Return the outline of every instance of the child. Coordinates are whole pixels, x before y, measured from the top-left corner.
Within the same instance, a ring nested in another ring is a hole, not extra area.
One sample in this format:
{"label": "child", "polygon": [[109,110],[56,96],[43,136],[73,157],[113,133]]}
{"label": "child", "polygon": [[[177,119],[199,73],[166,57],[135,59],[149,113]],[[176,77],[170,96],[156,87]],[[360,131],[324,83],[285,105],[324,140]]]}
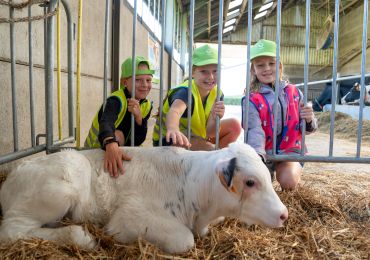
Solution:
{"label": "child", "polygon": [[[276,57],[276,44],[272,41],[262,39],[251,47],[251,75],[248,122],[248,138],[247,143],[252,146],[265,162],[265,154],[272,154],[274,117],[273,112],[275,97]],[[317,129],[317,121],[314,116],[313,110],[311,105],[303,106],[303,96],[300,90],[292,84],[282,80],[283,67],[280,62],[279,93],[277,108],[277,144],[276,154],[300,154],[302,137],[301,128],[303,124],[302,119],[306,121],[306,133],[309,134],[313,132]],[[295,189],[300,179],[303,164],[296,162],[268,162],[267,164],[271,172],[276,171],[276,178],[283,189]],[[246,101],[243,97],[242,106],[242,112],[245,113]]]}
{"label": "child", "polygon": [[107,100],[105,107],[101,107],[95,116],[90,130],[85,142],[85,147],[94,148],[102,148],[105,152],[104,165],[106,170],[108,170],[111,176],[118,177],[118,172],[124,173],[122,160],[131,160],[128,156],[123,153],[119,146],[131,146],[131,114],[133,114],[135,119],[135,135],[134,146],[140,146],[145,140],[147,132],[147,123],[152,107],[152,102],[146,98],[152,87],[152,78],[155,71],[151,69],[149,61],[142,57],[138,56],[135,59],[136,68],[135,73],[135,99],[131,99],[133,86],[132,77],[132,58],[125,59],[121,67],[121,84],[120,89],[114,92]]}
{"label": "child", "polygon": [[[225,108],[223,101],[216,101],[217,89],[216,85],[218,72],[217,70],[218,58],[218,52],[207,44],[194,50],[192,58],[193,62],[192,73],[192,96],[191,119],[191,138],[190,143],[187,137],[188,80],[169,91],[164,101],[162,122],[163,128],[161,137],[159,135],[159,115],[157,118],[153,134],[153,145],[158,146],[160,137],[163,145],[172,145],[184,147],[189,147],[193,150],[214,150],[216,121],[217,115],[221,118],[224,116]],[[241,131],[240,123],[235,119],[220,120],[219,143],[220,148],[226,147],[230,143],[235,141],[238,137]],[[222,93],[220,100],[224,99]]]}

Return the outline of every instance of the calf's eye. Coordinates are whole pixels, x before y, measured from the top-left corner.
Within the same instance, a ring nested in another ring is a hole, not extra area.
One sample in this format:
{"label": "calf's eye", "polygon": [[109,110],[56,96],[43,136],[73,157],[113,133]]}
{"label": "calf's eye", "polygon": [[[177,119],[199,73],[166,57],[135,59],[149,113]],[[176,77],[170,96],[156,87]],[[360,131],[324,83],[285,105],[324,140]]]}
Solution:
{"label": "calf's eye", "polygon": [[255,185],[255,181],[253,180],[248,180],[247,179],[246,184],[248,187],[253,187]]}

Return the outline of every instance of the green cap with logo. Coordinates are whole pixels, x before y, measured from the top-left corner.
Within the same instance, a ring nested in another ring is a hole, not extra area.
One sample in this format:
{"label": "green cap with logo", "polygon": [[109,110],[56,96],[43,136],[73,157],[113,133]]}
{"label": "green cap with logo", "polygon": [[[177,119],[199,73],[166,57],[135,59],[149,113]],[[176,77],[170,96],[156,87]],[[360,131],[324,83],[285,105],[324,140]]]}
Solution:
{"label": "green cap with logo", "polygon": [[[155,70],[153,70],[149,61],[143,57],[139,56],[136,56],[135,61],[136,66],[135,75],[153,75],[155,72]],[[122,63],[121,68],[121,77],[123,78],[127,78],[132,77],[132,59],[133,58],[129,57]],[[145,64],[149,67],[148,68],[147,70],[139,70],[138,67],[141,64]]]}
{"label": "green cap with logo", "polygon": [[251,46],[250,51],[250,56],[251,56],[250,60],[252,60],[258,57],[263,56],[276,57],[276,43],[273,41],[262,39],[255,44],[256,45]]}
{"label": "green cap with logo", "polygon": [[193,65],[197,66],[201,66],[213,64],[218,64],[218,54],[217,50],[216,50],[207,44],[205,45],[195,49],[193,53],[192,58]]}

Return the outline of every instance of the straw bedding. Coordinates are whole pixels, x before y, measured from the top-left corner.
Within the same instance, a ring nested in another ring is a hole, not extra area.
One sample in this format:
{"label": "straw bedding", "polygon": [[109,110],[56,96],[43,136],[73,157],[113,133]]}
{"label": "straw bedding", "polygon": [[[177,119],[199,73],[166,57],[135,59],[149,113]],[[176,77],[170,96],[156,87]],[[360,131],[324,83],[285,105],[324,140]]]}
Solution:
{"label": "straw bedding", "polygon": [[87,229],[95,236],[99,244],[94,251],[86,251],[72,245],[58,245],[52,242],[37,239],[21,240],[14,243],[0,243],[0,259],[65,259],[69,258],[82,259],[180,259],[281,259],[370,259],[370,174],[343,175],[333,172],[319,172],[320,167],[312,163],[306,166],[309,170],[303,177],[302,184],[296,191],[288,192],[282,192],[276,187],[283,202],[287,205],[289,212],[289,218],[283,229],[271,229],[253,225],[249,227],[233,219],[228,219],[223,223],[213,227],[208,235],[203,238],[196,238],[196,246],[189,252],[178,255],[168,255],[147,242],[141,240],[129,245],[123,245],[103,233],[102,229],[91,224],[84,224]]}
{"label": "straw bedding", "polygon": [[234,219],[228,219],[224,222],[213,227],[205,238],[196,238],[196,245],[191,251],[176,255],[168,255],[147,242],[140,239],[134,243],[127,245],[121,244],[103,233],[102,229],[89,223],[83,225],[95,236],[99,244],[94,250],[86,251],[72,245],[58,245],[52,242],[37,239],[23,240],[12,243],[0,243],[0,259],[153,259],[370,259],[370,174],[364,173],[348,174],[333,170],[325,170],[324,164],[307,162],[301,184],[296,191],[282,192],[275,182],[276,188],[280,197],[289,210],[289,219],[282,229],[271,229],[253,225],[248,227]]}
{"label": "straw bedding", "polygon": [[[284,228],[278,229],[272,229],[255,226],[248,227],[236,220],[228,219],[223,223],[213,227],[208,235],[204,238],[197,238],[195,247],[189,252],[175,256],[167,255],[148,243],[141,240],[129,245],[120,244],[108,236],[104,235],[101,229],[91,224],[85,224],[86,228],[99,240],[99,245],[94,251],[86,251],[71,245],[60,245],[39,239],[21,240],[14,243],[6,243],[0,244],[0,259],[36,259],[43,258],[64,259],[68,258],[85,259],[150,259],[154,258],[163,259],[279,259],[287,258],[294,259],[369,259],[370,247],[370,226],[369,197],[370,183],[369,176],[357,176],[359,182],[367,182],[367,188],[356,194],[350,187],[343,191],[343,187],[336,188],[328,182],[328,178],[336,178],[334,173],[329,173],[327,177],[317,181],[315,176],[307,176],[306,181],[295,192],[279,192],[280,196],[289,209],[289,219]],[[319,182],[319,186],[315,187],[315,182]]]}

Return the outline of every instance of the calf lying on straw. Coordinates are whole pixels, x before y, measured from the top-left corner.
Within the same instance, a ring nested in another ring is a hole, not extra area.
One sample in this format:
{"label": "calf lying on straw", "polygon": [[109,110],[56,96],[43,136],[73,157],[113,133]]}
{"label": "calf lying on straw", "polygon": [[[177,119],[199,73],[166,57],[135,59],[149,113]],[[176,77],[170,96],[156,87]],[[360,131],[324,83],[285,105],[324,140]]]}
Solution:
{"label": "calf lying on straw", "polygon": [[139,236],[155,244],[167,252],[183,252],[194,246],[194,234],[205,235],[211,222],[221,216],[235,217],[249,224],[260,224],[279,228],[288,217],[287,210],[275,192],[271,183],[269,171],[251,147],[245,144],[234,143],[227,148],[211,152],[189,151],[184,149],[171,147],[147,148],[123,148],[133,159],[125,164],[126,174],[116,179],[110,177],[103,169],[104,152],[100,150],[74,151],[65,151],[41,157],[25,162],[12,172],[3,184],[0,193],[0,202],[5,216],[0,229],[0,240],[5,241],[35,237],[66,243],[74,243],[82,247],[91,248],[95,246],[95,242],[91,235],[80,226],[75,225],[53,228],[49,227],[66,216],[77,222],[89,221],[103,226],[107,233],[113,235],[117,240],[125,243],[136,240]]}

